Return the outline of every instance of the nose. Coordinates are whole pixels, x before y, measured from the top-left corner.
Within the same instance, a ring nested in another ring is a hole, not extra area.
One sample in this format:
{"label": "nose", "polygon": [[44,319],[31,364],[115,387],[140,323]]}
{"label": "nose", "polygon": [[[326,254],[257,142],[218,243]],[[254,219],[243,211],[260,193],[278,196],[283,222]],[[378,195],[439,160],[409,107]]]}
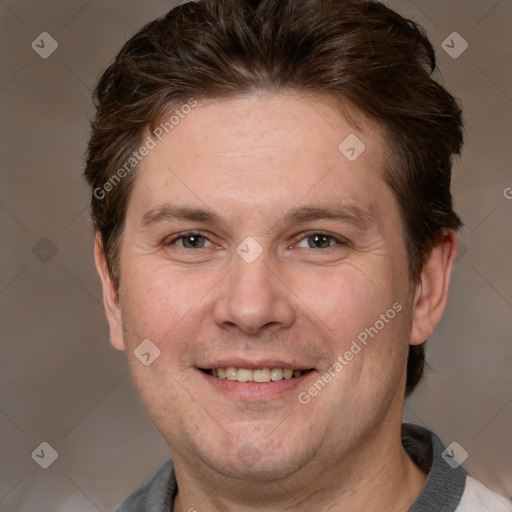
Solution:
{"label": "nose", "polygon": [[295,309],[292,302],[293,295],[291,290],[287,287],[283,278],[276,269],[276,265],[271,266],[271,262],[264,251],[255,261],[248,263],[235,254],[232,269],[223,281],[220,288],[214,311],[214,320],[218,326],[225,329],[236,327],[249,334],[256,334],[264,328],[269,329],[287,328],[293,324],[295,316]]}

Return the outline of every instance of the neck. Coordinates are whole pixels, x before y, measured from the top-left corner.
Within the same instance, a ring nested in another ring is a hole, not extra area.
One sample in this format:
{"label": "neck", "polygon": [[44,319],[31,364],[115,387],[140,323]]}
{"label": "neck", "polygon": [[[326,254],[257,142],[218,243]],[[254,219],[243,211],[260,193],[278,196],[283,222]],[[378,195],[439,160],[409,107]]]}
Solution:
{"label": "neck", "polygon": [[216,473],[205,467],[189,471],[190,466],[181,464],[180,457],[175,459],[175,472],[179,491],[174,504],[174,512],[232,512],[291,512],[299,509],[320,512],[343,510],[374,512],[389,512],[409,509],[420,494],[427,477],[412,461],[402,447],[399,426],[391,431],[383,429],[354,448],[340,460],[326,464],[320,460],[294,472],[284,479],[266,483],[245,481]]}

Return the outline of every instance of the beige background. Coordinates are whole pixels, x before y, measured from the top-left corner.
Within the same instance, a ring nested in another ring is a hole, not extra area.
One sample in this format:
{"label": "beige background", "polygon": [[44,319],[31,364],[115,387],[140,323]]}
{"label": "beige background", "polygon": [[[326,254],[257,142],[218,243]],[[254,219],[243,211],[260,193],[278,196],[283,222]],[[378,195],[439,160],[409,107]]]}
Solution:
{"label": "beige background", "polygon": [[[166,446],[139,405],[128,374],[124,356],[109,347],[107,326],[101,303],[100,287],[93,264],[87,190],[81,177],[91,104],[90,93],[98,74],[135,30],[175,4],[167,1],[99,0],[3,0],[0,4],[2,51],[0,59],[0,104],[2,124],[0,207],[1,246],[0,301],[0,511],[106,512],[146,478],[167,458]],[[511,0],[397,1],[384,2],[423,25],[437,50],[443,84],[464,102],[467,133],[465,151],[454,172],[454,199],[466,226],[460,234],[463,249],[455,268],[450,301],[444,318],[428,345],[429,358],[434,370],[407,404],[405,419],[434,429],[446,444],[456,441],[470,453],[464,467],[498,491],[512,496],[512,344],[512,200],[505,197],[507,189],[512,197],[511,134]],[[30,455],[43,440],[51,444],[60,456],[49,469],[39,468]],[[57,51],[44,60],[30,47],[33,40],[45,30],[59,43]],[[440,47],[443,40],[456,30],[470,46],[455,60]]]}

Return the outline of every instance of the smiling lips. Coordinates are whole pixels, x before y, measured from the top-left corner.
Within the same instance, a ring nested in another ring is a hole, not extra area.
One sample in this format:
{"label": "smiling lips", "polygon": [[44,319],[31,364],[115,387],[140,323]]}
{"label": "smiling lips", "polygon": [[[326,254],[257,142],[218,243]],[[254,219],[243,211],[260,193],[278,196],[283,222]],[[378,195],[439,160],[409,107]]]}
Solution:
{"label": "smiling lips", "polygon": [[219,367],[214,369],[202,370],[211,375],[220,379],[226,379],[231,381],[263,383],[275,382],[283,380],[287,380],[298,377],[311,370],[295,370],[288,368],[267,368],[269,367],[255,369],[241,368],[232,367],[232,366],[230,367]]}

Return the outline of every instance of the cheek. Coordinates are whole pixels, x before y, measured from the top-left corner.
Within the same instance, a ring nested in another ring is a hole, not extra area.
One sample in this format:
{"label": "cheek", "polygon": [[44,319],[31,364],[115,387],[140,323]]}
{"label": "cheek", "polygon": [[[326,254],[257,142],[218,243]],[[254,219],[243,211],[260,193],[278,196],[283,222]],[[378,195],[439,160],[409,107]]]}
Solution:
{"label": "cheek", "polygon": [[335,269],[326,269],[313,273],[297,273],[290,277],[289,285],[297,299],[304,307],[306,314],[309,309],[309,316],[334,336],[345,339],[355,336],[365,328],[375,323],[381,314],[385,313],[399,297],[396,296],[391,282],[386,279],[389,272],[376,271],[362,265],[345,264]]}
{"label": "cheek", "polygon": [[164,264],[154,264],[149,256],[145,262],[143,257],[136,263],[127,261],[124,270],[124,279],[121,291],[121,306],[128,330],[140,337],[153,339],[158,343],[164,342],[168,337],[172,337],[180,330],[180,326],[185,323],[190,326],[190,322],[183,322],[193,316],[201,309],[203,301],[207,299],[208,291],[214,287],[215,281],[214,277],[205,272],[200,275],[193,275],[171,269]]}
{"label": "cheek", "polygon": [[[405,369],[408,343],[407,326],[409,321],[406,305],[397,285],[398,279],[393,279],[393,270],[382,263],[378,269],[367,265],[345,265],[335,273],[331,271],[312,279],[298,276],[293,286],[294,292],[303,304],[303,313],[306,323],[317,325],[328,353],[327,366],[334,367],[335,377],[328,393],[332,402],[336,402],[347,393],[354,396],[354,410],[367,410],[365,404],[372,408],[372,400],[388,401],[394,396],[394,390],[399,389],[403,373],[396,370]],[[355,389],[365,389],[364,397],[352,392]]]}

